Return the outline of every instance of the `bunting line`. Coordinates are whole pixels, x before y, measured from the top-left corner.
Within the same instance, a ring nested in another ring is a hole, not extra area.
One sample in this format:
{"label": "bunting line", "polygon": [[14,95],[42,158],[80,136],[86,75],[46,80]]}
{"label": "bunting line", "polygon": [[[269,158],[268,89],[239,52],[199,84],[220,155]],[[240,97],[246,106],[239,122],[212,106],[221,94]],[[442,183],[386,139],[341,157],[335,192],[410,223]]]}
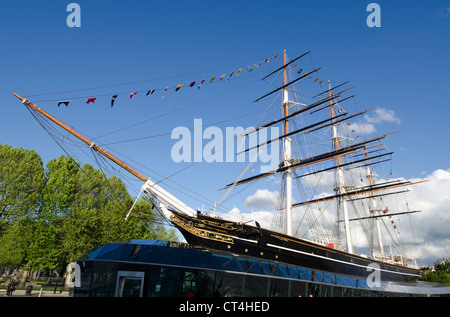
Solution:
{"label": "bunting line", "polygon": [[[133,99],[139,92],[143,92],[147,96],[153,95],[158,90],[162,90],[161,98],[164,99],[166,94],[169,90],[174,88],[175,92],[177,92],[183,88],[181,87],[187,87],[191,88],[196,86],[198,90],[206,84],[218,82],[227,82],[243,73],[249,73],[257,69],[264,64],[269,62],[279,56],[279,54],[274,55],[274,56],[267,58],[260,62],[243,68],[239,68],[236,72],[232,71],[231,72],[222,74],[218,77],[215,75],[209,78],[205,78],[200,81],[195,80],[185,84],[184,83],[173,86],[168,86],[164,88],[156,88],[126,93],[104,94],[98,95],[95,97],[76,97],[71,99],[82,99],[86,98],[86,104],[95,103],[99,97],[103,97],[110,96],[110,105],[113,109],[115,102],[119,95],[124,94],[129,94],[129,99]],[[63,103],[67,108],[72,100],[66,100],[44,100],[39,102],[50,101],[58,101],[57,106],[60,107]],[[319,81],[318,76],[313,82],[321,84],[324,81]],[[303,69],[299,68],[298,73],[299,74],[303,73]],[[302,77],[306,77],[308,75],[307,71]],[[290,69],[292,70],[299,65],[295,65]]]}

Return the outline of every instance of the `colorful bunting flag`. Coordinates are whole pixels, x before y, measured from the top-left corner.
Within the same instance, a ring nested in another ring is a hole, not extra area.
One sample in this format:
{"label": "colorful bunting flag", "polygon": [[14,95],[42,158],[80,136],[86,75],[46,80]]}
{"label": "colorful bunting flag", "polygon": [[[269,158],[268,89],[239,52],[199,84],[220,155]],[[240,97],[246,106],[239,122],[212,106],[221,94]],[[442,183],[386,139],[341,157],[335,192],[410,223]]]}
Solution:
{"label": "colorful bunting flag", "polygon": [[115,100],[118,96],[119,95],[113,95],[111,101],[111,109],[113,107]]}
{"label": "colorful bunting flag", "polygon": [[[249,72],[265,63],[269,62],[269,61],[278,56],[278,54],[274,56],[266,59],[258,63],[253,65],[252,67],[248,66],[243,70],[243,68],[238,69],[236,73],[230,72],[227,78],[228,82],[234,73],[236,77],[242,72]],[[70,101],[72,100],[67,100],[63,101],[58,101],[58,108],[62,104],[66,105],[67,108]],[[111,100],[111,109],[114,105],[115,101],[118,96],[118,94],[112,95]],[[89,97],[86,102],[87,104],[91,103],[95,103],[97,97]],[[147,96],[153,94],[155,91],[155,89],[149,89],[146,94]],[[221,81],[226,77],[227,73],[220,75],[218,80]],[[185,84],[180,84],[175,87],[175,91],[178,91]],[[132,99],[138,92],[138,91],[130,93],[129,99]],[[188,87],[193,87],[196,83],[196,81],[191,81]],[[163,92],[162,97],[163,99],[165,94],[170,87],[166,87]],[[198,85],[198,90],[205,82],[205,78]],[[210,80],[210,84],[217,78],[214,76]],[[302,70],[301,68],[298,72],[299,75]],[[316,78],[315,83],[320,79]],[[291,68],[294,69],[297,65]],[[322,83],[323,81],[318,82]]]}
{"label": "colorful bunting flag", "polygon": [[58,103],[58,108],[61,104],[65,104],[66,107],[68,107],[68,105],[70,101],[71,100],[66,100],[68,101],[62,101]]}

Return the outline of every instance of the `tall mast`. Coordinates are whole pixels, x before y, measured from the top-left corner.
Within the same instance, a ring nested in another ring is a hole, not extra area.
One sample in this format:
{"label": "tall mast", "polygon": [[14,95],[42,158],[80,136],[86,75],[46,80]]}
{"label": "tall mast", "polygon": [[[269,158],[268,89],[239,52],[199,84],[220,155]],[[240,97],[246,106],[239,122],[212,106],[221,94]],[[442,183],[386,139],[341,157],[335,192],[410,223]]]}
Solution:
{"label": "tall mast", "polygon": [[[348,209],[346,199],[344,195],[346,191],[345,186],[344,175],[343,170],[341,166],[340,158],[339,155],[336,159],[337,168],[335,172],[337,185],[335,189],[339,195],[338,202],[338,208],[342,207],[344,218],[345,234],[346,236],[347,252],[353,253],[353,248],[351,238],[351,234],[350,230],[349,223]],[[339,137],[337,132],[337,128],[333,119],[332,132],[332,138],[333,150],[338,151],[339,149]],[[334,116],[333,100],[330,100],[331,117],[335,117]],[[328,79],[329,92],[329,96],[332,97],[331,86],[330,82]]]}
{"label": "tall mast", "polygon": [[[292,215],[292,173],[290,169],[287,169],[284,173],[286,195],[285,200],[285,232],[288,236],[293,234]],[[284,135],[288,134],[289,130],[288,121],[287,117],[289,116],[289,105],[288,92],[285,86],[283,90],[283,99],[282,104],[284,112],[283,116],[285,117]],[[283,161],[285,167],[291,164],[291,140],[288,136],[284,138],[283,157]],[[288,85],[287,84],[287,67],[284,67],[284,86]],[[286,65],[286,51],[284,51],[284,65]]]}
{"label": "tall mast", "polygon": [[[380,225],[380,221],[379,217],[377,218],[373,218],[372,221],[375,222],[376,226],[381,257],[384,258],[384,249],[381,231]],[[374,192],[371,192],[370,195],[371,196],[370,201],[369,213],[374,216],[375,216],[377,212],[381,212],[377,208],[376,202],[374,196]],[[369,186],[373,186],[372,170],[370,168],[368,158],[367,150],[366,149],[364,154],[366,159],[367,177],[369,181]],[[372,246],[372,257],[375,258],[374,255],[374,249]]]}

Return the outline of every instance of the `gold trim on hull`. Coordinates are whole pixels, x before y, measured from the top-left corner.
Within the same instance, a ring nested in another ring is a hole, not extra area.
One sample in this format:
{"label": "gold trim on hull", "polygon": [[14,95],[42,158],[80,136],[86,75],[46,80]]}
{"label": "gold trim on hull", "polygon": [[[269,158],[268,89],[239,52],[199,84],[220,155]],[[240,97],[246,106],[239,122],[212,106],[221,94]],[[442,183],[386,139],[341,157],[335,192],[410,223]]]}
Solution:
{"label": "gold trim on hull", "polygon": [[196,236],[207,239],[216,241],[230,244],[234,244],[234,241],[231,235],[220,234],[219,233],[203,229],[198,228],[191,225],[185,221],[174,215],[170,215],[170,221],[190,233]]}

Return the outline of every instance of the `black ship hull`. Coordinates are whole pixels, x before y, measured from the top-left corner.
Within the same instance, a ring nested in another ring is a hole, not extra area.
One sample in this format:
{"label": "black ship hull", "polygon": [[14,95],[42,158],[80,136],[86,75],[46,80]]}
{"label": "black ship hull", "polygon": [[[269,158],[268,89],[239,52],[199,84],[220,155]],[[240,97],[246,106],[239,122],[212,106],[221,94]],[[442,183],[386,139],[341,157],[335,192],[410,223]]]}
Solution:
{"label": "black ship hull", "polygon": [[376,270],[380,281],[403,282],[415,282],[420,278],[419,269],[382,262],[352,254],[329,247],[269,230],[263,229],[258,225],[253,226],[199,214],[195,218],[173,211],[170,220],[181,232],[189,244],[204,247],[211,249],[231,252],[238,254],[270,260],[338,274],[367,279]]}

